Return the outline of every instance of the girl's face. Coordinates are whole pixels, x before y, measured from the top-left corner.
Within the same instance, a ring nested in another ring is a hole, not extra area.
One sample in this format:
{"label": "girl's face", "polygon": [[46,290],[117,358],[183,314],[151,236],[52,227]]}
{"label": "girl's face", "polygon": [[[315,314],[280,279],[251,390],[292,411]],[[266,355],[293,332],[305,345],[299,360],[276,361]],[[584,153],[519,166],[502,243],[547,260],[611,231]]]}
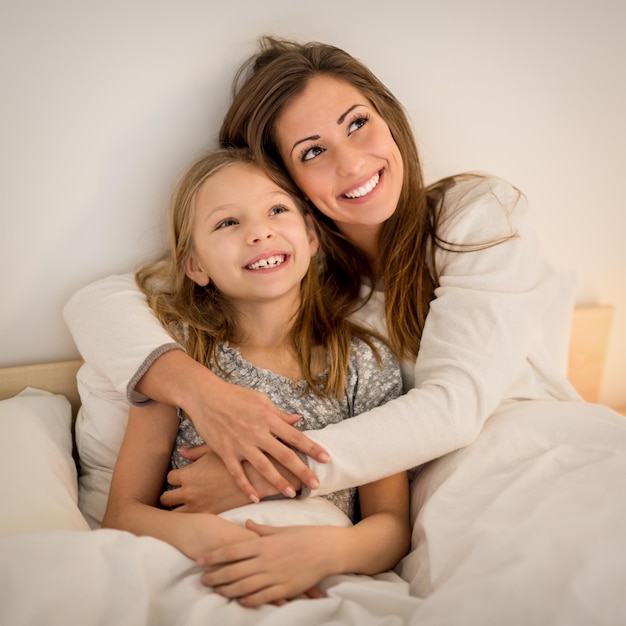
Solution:
{"label": "girl's face", "polygon": [[250,164],[236,163],[219,171],[204,182],[196,193],[192,227],[193,251],[187,263],[186,273],[196,283],[203,286],[212,281],[221,292],[232,300],[233,304],[256,303],[286,298],[292,303],[299,298],[301,282],[318,247],[318,241],[310,220],[305,219],[290,196],[272,181],[257,167]]}
{"label": "girl's face", "polygon": [[276,131],[278,146],[285,165],[296,184],[321,212],[333,220],[341,231],[358,245],[369,238],[373,241],[377,238],[382,223],[394,213],[399,200],[403,179],[403,164],[401,155],[387,124],[364,95],[348,82],[329,75],[318,75],[311,79],[303,92],[287,105],[277,120]]}

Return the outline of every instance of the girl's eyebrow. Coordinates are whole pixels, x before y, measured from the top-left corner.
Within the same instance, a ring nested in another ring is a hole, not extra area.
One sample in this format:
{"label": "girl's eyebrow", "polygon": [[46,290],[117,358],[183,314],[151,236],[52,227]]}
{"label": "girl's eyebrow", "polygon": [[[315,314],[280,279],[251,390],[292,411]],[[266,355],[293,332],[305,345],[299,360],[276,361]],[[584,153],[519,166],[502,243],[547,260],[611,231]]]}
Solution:
{"label": "girl's eyebrow", "polygon": [[[344,121],[348,114],[354,109],[362,105],[360,103],[356,103],[349,107],[337,120],[336,124],[341,125]],[[313,135],[299,140],[294,143],[290,152],[291,154],[296,147],[296,146],[304,142],[311,141],[315,141],[320,139],[320,135]]]}

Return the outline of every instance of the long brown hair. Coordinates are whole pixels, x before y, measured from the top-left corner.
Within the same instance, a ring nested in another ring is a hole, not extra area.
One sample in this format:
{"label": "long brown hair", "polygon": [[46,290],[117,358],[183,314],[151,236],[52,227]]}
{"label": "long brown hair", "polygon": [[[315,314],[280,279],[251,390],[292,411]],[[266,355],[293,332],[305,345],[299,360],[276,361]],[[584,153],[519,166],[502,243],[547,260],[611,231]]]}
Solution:
{"label": "long brown hair", "polygon": [[[195,200],[198,191],[205,181],[225,168],[237,163],[259,165],[249,150],[231,148],[214,151],[196,161],[183,176],[172,195],[169,214],[169,247],[164,256],[139,268],[135,275],[137,283],[160,321],[195,360],[207,366],[219,367],[217,352],[219,344],[228,341],[237,342],[241,340],[238,331],[237,315],[227,298],[217,289],[212,281],[206,286],[199,286],[187,276],[185,269],[193,246],[192,228]],[[345,318],[329,296],[320,280],[320,270],[314,256],[301,285],[301,303],[293,321],[291,337],[300,367],[309,389],[321,395],[343,396],[351,342],[355,336],[362,339],[378,354],[370,338],[374,336]],[[325,349],[328,365],[328,376],[324,379],[312,369],[313,351],[319,345]],[[295,196],[294,201],[304,215],[308,212],[306,205]]]}
{"label": "long brown hair", "polygon": [[[402,105],[366,66],[341,49],[327,44],[312,42],[303,44],[268,36],[260,39],[260,50],[239,68],[233,84],[233,101],[222,124],[219,139],[223,146],[248,146],[257,158],[266,160],[274,178],[290,185],[292,193],[298,193],[294,183],[289,179],[278,149],[276,137],[276,122],[283,109],[294,97],[302,92],[312,77],[321,74],[331,75],[346,81],[363,93],[388,125],[401,154],[404,165],[404,179],[398,205],[394,213],[382,226],[379,242],[384,268],[383,283],[387,326],[390,344],[396,353],[405,357],[416,357],[425,320],[437,283],[434,260],[438,214],[445,190],[455,181],[451,178],[428,190],[424,185],[421,165],[411,127]],[[327,257],[322,280],[345,316],[355,310],[360,302],[359,292],[363,276],[374,279],[373,271],[362,252],[340,233],[333,221],[311,206],[320,228],[322,249]]]}

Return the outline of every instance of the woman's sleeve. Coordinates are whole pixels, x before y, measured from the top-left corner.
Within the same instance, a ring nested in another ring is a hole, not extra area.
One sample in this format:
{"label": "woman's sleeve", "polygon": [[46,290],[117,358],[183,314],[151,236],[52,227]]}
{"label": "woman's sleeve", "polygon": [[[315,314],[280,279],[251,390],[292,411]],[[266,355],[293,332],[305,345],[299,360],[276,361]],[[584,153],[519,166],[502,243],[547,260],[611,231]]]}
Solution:
{"label": "woman's sleeve", "polygon": [[182,349],[165,330],[151,310],[144,295],[136,285],[133,274],[111,276],[95,282],[79,290],[64,307],[63,315],[79,351],[86,362],[111,382],[114,388],[134,404],[141,404],[145,399],[134,391],[135,385],[155,360],[162,354],[171,349]]}
{"label": "woman's sleeve", "polygon": [[558,277],[541,254],[536,236],[531,228],[525,198],[505,181],[493,178],[457,185],[446,198],[446,206],[461,205],[445,221],[441,234],[448,242],[473,244],[507,238],[503,243],[477,249],[470,247],[458,252],[439,250],[436,259],[440,283],[428,314],[415,367],[415,387],[403,396],[349,420],[306,434],[329,451],[331,462],[324,464],[310,460],[311,468],[321,480],[320,494],[369,482],[416,466],[469,444],[476,438],[490,414],[497,408],[525,367],[532,340],[537,333],[544,313],[553,299]]}

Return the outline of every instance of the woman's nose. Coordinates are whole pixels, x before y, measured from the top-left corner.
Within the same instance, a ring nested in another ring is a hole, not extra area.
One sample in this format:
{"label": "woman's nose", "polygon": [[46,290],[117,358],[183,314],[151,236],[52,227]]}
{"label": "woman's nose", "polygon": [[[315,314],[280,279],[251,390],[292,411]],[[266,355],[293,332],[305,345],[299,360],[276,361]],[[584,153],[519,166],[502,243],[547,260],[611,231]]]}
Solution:
{"label": "woman's nose", "polygon": [[362,150],[357,147],[348,146],[344,146],[337,150],[335,156],[336,164],[339,175],[344,176],[352,176],[360,174],[365,164],[365,156]]}

